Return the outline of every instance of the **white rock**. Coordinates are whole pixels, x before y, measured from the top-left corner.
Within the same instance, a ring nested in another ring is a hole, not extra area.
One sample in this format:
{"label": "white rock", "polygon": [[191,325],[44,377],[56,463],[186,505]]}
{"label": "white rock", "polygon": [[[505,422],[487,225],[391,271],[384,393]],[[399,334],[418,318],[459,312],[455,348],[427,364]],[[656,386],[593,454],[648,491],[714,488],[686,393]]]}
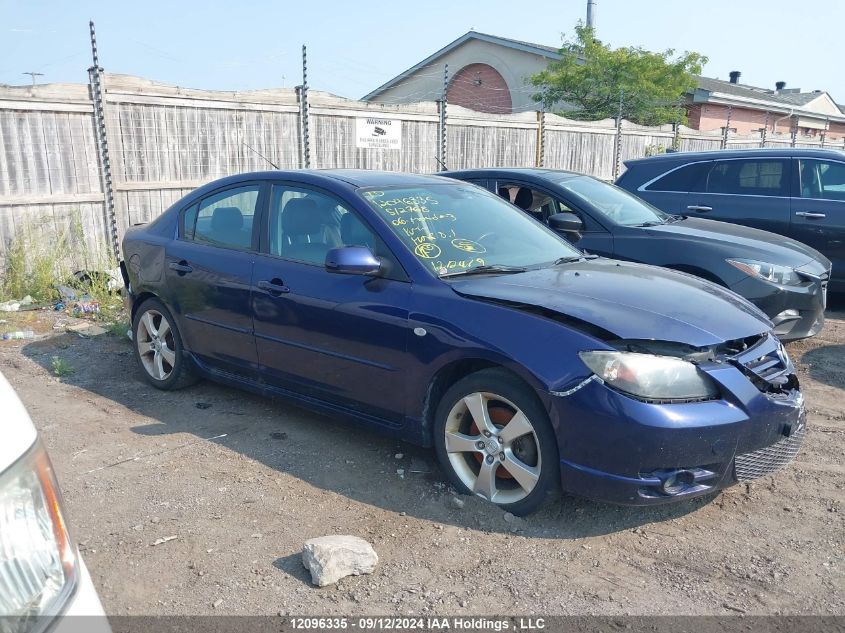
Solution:
{"label": "white rock", "polygon": [[305,542],[302,559],[304,567],[311,572],[312,582],[316,585],[321,587],[331,584],[348,575],[369,574],[373,572],[378,562],[378,557],[375,551],[367,541],[356,536],[344,535],[333,535],[311,539]]}

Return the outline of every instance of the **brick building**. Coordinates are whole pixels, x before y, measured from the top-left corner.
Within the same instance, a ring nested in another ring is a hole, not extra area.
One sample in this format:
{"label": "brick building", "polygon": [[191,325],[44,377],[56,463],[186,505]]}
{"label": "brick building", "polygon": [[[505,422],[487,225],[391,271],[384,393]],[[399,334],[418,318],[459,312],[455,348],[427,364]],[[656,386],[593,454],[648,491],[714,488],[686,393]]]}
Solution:
{"label": "brick building", "polygon": [[765,126],[768,133],[796,133],[798,137],[816,137],[824,133],[831,139],[845,139],[845,112],[826,91],[818,90],[803,92],[799,89],[788,89],[785,83],[779,83],[771,89],[767,89],[738,83],[740,73],[732,72],[730,81],[699,77],[699,87],[689,96],[688,115],[690,127],[704,131],[724,129],[730,108],[730,122],[726,125],[738,134],[747,134],[759,131]]}

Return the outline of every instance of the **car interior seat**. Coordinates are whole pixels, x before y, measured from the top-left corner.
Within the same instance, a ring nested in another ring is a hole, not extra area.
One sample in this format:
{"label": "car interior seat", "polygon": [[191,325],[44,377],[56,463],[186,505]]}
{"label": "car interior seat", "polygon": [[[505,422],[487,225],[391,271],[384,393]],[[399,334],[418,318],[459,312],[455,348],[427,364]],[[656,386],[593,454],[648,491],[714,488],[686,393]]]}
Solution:
{"label": "car interior seat", "polygon": [[529,211],[533,201],[533,195],[530,189],[526,187],[520,187],[514,199],[514,204],[526,211]]}
{"label": "car interior seat", "polygon": [[322,231],[323,225],[316,201],[311,198],[293,198],[286,203],[283,209],[281,218],[282,226],[283,243],[281,247],[281,254],[294,259],[317,263],[323,262],[331,246],[323,240],[318,238]]}
{"label": "car interior seat", "polygon": [[243,214],[239,208],[235,207],[218,207],[213,210],[211,220],[210,231],[207,236],[211,241],[222,244],[232,244],[238,246],[246,247],[250,246],[251,240],[251,234],[243,230],[244,222]]}
{"label": "car interior seat", "polygon": [[808,198],[822,198],[822,189],[821,184],[818,178],[818,173],[813,164],[803,163],[801,169],[801,197]]}
{"label": "car interior seat", "polygon": [[335,248],[343,245],[341,234],[340,223],[341,214],[333,200],[321,196],[315,200],[317,204],[317,213],[320,219],[321,225],[321,229],[315,237],[318,241],[322,241],[328,244],[330,248]]}

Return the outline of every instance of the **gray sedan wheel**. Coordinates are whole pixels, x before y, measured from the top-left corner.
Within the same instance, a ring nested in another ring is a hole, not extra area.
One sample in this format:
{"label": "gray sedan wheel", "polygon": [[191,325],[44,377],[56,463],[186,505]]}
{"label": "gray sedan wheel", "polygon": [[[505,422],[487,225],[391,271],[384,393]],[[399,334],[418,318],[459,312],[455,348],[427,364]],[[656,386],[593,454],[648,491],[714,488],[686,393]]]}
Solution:
{"label": "gray sedan wheel", "polygon": [[479,496],[517,515],[527,514],[538,508],[559,484],[559,463],[557,441],[545,410],[532,389],[515,376],[501,369],[488,369],[470,375],[459,381],[443,395],[435,415],[434,442],[438,459],[451,482],[460,492]]}
{"label": "gray sedan wheel", "polygon": [[158,299],[150,298],[138,307],[133,322],[133,339],[136,359],[146,380],[159,389],[168,390],[181,388],[196,381],[197,377],[192,369],[191,362],[183,357],[182,341],[172,315]]}

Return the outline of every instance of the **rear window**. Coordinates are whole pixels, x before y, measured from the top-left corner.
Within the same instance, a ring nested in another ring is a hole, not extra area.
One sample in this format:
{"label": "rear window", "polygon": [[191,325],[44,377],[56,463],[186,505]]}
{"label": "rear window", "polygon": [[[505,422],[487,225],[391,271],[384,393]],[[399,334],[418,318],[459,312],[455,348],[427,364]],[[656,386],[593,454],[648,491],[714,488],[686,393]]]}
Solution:
{"label": "rear window", "polygon": [[674,192],[682,192],[684,193],[698,190],[698,186],[707,169],[712,163],[695,163],[683,166],[673,170],[665,174],[643,189],[649,191]]}
{"label": "rear window", "polygon": [[744,195],[779,196],[789,196],[789,162],[785,159],[750,159],[748,160],[733,160],[715,161],[707,175],[705,192],[710,193]]}

